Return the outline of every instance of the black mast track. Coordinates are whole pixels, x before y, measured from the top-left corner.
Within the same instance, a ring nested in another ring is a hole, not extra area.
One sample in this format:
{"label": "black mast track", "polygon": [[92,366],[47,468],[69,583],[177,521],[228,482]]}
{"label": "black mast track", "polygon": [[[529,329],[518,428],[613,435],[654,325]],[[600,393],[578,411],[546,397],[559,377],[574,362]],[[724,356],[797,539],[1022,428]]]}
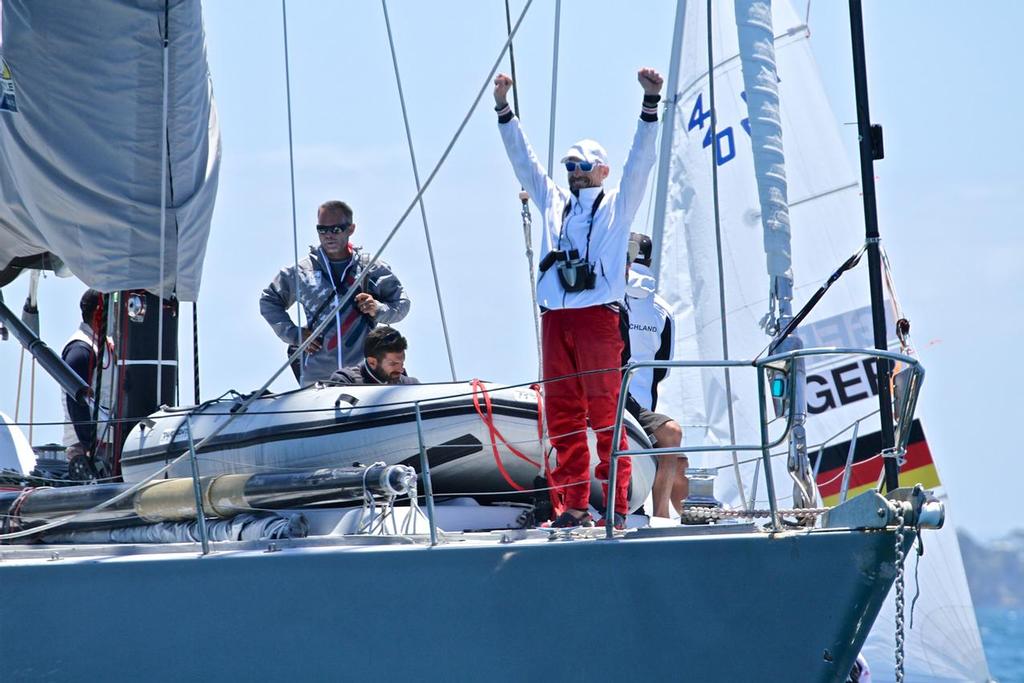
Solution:
{"label": "black mast track", "polygon": [[[885,318],[877,208],[874,179],[874,158],[881,158],[881,131],[878,129],[878,145],[874,144],[873,128],[870,120],[861,0],[849,0],[853,60],[860,156],[861,181],[863,194],[874,343],[876,350],[887,350],[887,334]],[[883,452],[893,448],[895,442],[890,385],[891,361],[878,358],[878,393]],[[886,490],[891,491],[898,487],[898,463],[894,458],[886,457],[884,461],[885,473],[884,482]]]}

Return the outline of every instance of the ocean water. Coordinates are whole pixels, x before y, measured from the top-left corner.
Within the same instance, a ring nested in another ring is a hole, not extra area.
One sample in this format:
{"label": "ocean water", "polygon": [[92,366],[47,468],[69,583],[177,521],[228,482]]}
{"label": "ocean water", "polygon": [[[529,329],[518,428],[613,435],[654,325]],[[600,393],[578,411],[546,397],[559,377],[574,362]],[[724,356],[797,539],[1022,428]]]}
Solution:
{"label": "ocean water", "polygon": [[1024,683],[1024,610],[1019,610],[996,608],[978,608],[976,612],[991,675],[1000,683]]}

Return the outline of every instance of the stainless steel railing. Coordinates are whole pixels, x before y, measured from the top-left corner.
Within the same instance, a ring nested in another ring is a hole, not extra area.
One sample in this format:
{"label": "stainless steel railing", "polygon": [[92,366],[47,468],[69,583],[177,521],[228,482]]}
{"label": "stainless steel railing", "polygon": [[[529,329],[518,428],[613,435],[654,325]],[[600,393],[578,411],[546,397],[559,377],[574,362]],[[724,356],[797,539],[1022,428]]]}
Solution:
{"label": "stainless steel railing", "polygon": [[[788,411],[784,431],[777,440],[770,440],[768,432],[768,410],[766,397],[766,375],[769,370],[791,373],[795,365],[792,361],[803,357],[837,355],[849,355],[875,358],[882,361],[905,364],[909,373],[897,402],[896,415],[899,421],[893,455],[902,454],[906,448],[921,383],[924,376],[924,369],[916,359],[902,354],[883,350],[840,347],[825,347],[794,350],[749,361],[644,361],[630,364],[623,373],[613,434],[605,516],[606,538],[613,538],[615,488],[617,475],[617,459],[623,456],[656,456],[664,454],[679,454],[732,451],[761,451],[773,529],[778,530],[778,506],[776,498],[770,450],[787,439],[792,427],[793,408]],[[751,367],[757,372],[758,408],[760,427],[760,444],[726,444],[706,446],[683,446],[668,448],[620,449],[626,398],[633,375],[642,368],[731,368]],[[790,376],[787,388],[789,405],[793,406],[796,384]]]}
{"label": "stainless steel railing", "polygon": [[[647,361],[630,364],[623,372],[615,422],[612,428],[612,447],[605,518],[607,539],[613,536],[615,490],[618,458],[625,456],[648,457],[671,453],[678,454],[743,451],[759,451],[764,468],[773,528],[777,528],[778,520],[770,451],[788,438],[793,422],[793,410],[787,411],[784,430],[774,441],[769,436],[768,402],[766,396],[768,371],[792,372],[792,361],[801,357],[836,355],[872,357],[882,361],[904,364],[906,372],[896,393],[897,439],[893,452],[899,456],[906,448],[924,370],[916,359],[894,352],[854,348],[810,348],[781,353],[750,361]],[[754,369],[757,374],[760,439],[754,443],[682,446],[671,448],[618,449],[624,424],[625,403],[631,381],[638,370],[645,368],[681,368],[704,369],[747,367]],[[193,444],[191,419],[194,415],[189,410],[184,425],[188,448],[161,468],[133,486],[133,490],[138,489],[185,457],[189,457],[195,496],[196,517],[203,555],[211,552],[206,527],[197,452],[202,444]],[[423,431],[422,405],[470,394],[462,393],[411,401],[415,414],[419,455],[429,527],[430,547],[436,546],[439,540],[430,468]],[[786,391],[791,405],[797,387],[790,376]],[[29,535],[36,529],[3,535],[8,539]],[[844,474],[844,490],[848,481],[853,445]],[[509,385],[502,388],[529,387],[536,381],[519,385]],[[98,507],[104,507],[117,501],[111,499]],[[566,378],[550,378],[556,381]],[[118,499],[129,493],[125,491]]]}

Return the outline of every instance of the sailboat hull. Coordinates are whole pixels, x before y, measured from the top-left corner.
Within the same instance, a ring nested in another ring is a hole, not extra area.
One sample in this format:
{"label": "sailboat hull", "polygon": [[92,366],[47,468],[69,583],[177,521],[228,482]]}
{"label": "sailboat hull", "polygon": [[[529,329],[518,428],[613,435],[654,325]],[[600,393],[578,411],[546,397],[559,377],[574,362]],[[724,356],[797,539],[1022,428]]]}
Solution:
{"label": "sailboat hull", "polygon": [[[6,680],[107,680],[142,671],[148,680],[451,680],[565,680],[838,681],[845,677],[894,579],[894,535],[892,531],[818,530],[772,534],[749,531],[730,534],[722,527],[712,534],[682,529],[675,536],[563,541],[528,540],[505,543],[453,543],[432,548],[416,545],[289,547],[268,555],[264,546],[198,558],[190,553],[121,557],[18,560],[11,554],[0,567],[6,597],[0,604],[0,620],[9,625],[0,644]],[[89,630],[117,647],[97,649],[95,637],[83,637],[80,621],[52,615],[88,615]],[[132,612],[109,609],[112,594]]]}
{"label": "sailboat hull", "polygon": [[[464,382],[420,385],[358,386],[316,386],[257,399],[245,414],[238,415],[223,431],[198,450],[201,475],[247,472],[268,472],[374,463],[405,464],[420,470],[420,446],[415,404],[420,403],[423,442],[428,456],[435,495],[470,495],[493,501],[524,499],[520,489],[533,489],[543,453],[538,436],[537,397],[533,390],[486,385],[474,396],[472,387]],[[155,426],[140,425],[130,433],[122,451],[122,470],[125,481],[135,482],[153,474],[187,449],[186,409],[172,409],[149,416]],[[190,410],[193,441],[198,444],[228,419],[238,400],[221,400]],[[650,458],[634,458],[630,501],[633,511],[640,507],[650,491],[657,465]],[[626,432],[632,448],[650,447],[642,429],[627,415]],[[169,476],[191,477],[190,462],[185,458],[170,468]],[[602,493],[596,481],[592,486],[591,503],[597,507],[602,506]],[[591,432],[592,471],[598,462]]]}

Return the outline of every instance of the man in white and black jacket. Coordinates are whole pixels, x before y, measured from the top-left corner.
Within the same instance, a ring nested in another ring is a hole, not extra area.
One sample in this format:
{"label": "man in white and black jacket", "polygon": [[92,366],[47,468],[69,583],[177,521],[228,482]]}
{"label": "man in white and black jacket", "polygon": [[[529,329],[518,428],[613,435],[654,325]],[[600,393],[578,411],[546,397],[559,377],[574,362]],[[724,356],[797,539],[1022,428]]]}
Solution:
{"label": "man in white and black jacket", "polygon": [[[644,197],[647,179],[656,159],[657,111],[663,80],[657,71],[645,67],[637,72],[644,98],[635,136],[617,188],[605,190],[602,185],[609,173],[607,153],[596,141],[584,139],[571,146],[563,158],[568,189],[559,186],[547,175],[525,137],[506,99],[513,80],[501,73],[494,80],[494,97],[501,136],[516,175],[543,216],[541,252],[536,295],[542,314],[542,341],[545,411],[551,441],[557,452],[557,465],[549,474],[555,518],[553,526],[566,527],[592,524],[588,513],[590,457],[586,434],[588,423],[597,435],[599,464],[594,475],[600,480],[607,480],[620,381],[619,365],[622,349],[618,312],[625,294],[624,272],[630,225]],[[618,459],[614,526],[624,528],[631,468],[628,458]]]}
{"label": "man in white and black jacket", "polygon": [[[628,346],[623,361],[672,360],[674,353],[674,323],[669,305],[656,291],[656,280],[650,269],[652,258],[652,242],[649,236],[634,232],[630,237],[625,307],[622,318],[626,329],[623,333]],[[668,374],[668,368],[641,368],[634,373],[630,385],[627,409],[637,419],[656,447],[663,448],[677,448],[682,442],[682,430],[679,424],[669,416],[657,412],[658,385]],[[652,494],[655,517],[670,517],[669,504],[679,512],[688,492],[688,481],[684,473],[688,464],[687,457],[672,454],[659,456]]]}

